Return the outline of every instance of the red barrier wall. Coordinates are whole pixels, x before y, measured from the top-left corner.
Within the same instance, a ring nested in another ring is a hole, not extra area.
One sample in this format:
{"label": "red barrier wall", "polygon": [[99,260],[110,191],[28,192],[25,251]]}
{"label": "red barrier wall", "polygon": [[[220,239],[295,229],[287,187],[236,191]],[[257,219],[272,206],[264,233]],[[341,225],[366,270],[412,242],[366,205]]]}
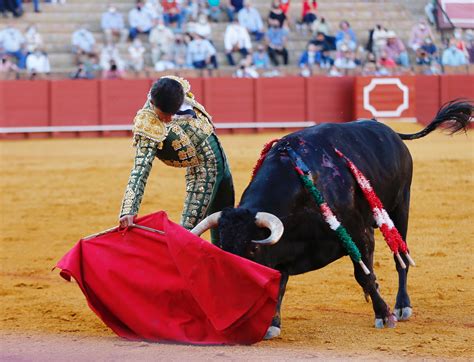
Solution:
{"label": "red barrier wall", "polygon": [[[352,120],[359,116],[371,116],[360,111],[360,88],[371,79],[362,77],[317,77],[307,78],[289,77],[283,78],[243,79],[225,78],[190,78],[190,83],[197,100],[203,103],[217,122],[296,122],[300,121],[329,122],[343,122]],[[152,80],[97,80],[79,81],[75,80],[47,81],[0,81],[0,127],[80,126],[89,125],[130,125],[136,112],[145,102]],[[410,109],[402,113],[402,117],[415,115],[420,122],[425,123],[430,121],[442,103],[460,97],[474,99],[474,75],[421,76],[399,78],[410,90]],[[380,103],[400,101],[400,95],[382,87],[379,94],[374,93],[373,99]],[[359,92],[355,91],[357,82],[360,86]],[[65,136],[64,132],[52,135]],[[76,132],[69,135],[80,135]],[[100,133],[89,133],[94,136]],[[0,133],[4,138],[6,133]]]}

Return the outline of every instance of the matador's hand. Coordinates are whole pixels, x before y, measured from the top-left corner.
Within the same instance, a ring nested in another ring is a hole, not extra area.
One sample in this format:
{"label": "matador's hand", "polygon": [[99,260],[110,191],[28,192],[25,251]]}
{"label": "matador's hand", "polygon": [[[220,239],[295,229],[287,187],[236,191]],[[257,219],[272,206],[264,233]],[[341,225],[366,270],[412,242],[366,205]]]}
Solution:
{"label": "matador's hand", "polygon": [[134,222],[136,215],[123,215],[119,220],[119,225],[121,228],[125,228],[131,226]]}

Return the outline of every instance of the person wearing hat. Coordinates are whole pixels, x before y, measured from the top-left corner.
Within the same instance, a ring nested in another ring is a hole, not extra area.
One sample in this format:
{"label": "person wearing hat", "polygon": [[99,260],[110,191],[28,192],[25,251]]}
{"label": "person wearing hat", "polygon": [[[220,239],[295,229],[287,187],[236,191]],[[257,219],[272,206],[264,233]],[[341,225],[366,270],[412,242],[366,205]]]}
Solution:
{"label": "person wearing hat", "polygon": [[[187,229],[191,229],[208,215],[234,205],[234,190],[231,172],[223,149],[215,132],[211,117],[202,105],[196,101],[190,90],[190,83],[182,78],[174,76],[165,76],[156,81],[152,86],[145,104],[135,115],[133,127],[133,137],[136,154],[133,166],[122,202],[119,218],[120,227],[129,227],[138,213],[147,181],[154,159],[158,158],[168,166],[186,168],[186,196],[180,223]],[[216,230],[211,230],[212,241],[216,241],[218,237]]]}
{"label": "person wearing hat", "polygon": [[405,68],[409,68],[410,64],[409,63],[409,57],[407,52],[405,46],[401,40],[399,39],[394,31],[389,30],[386,35],[387,40],[386,45],[383,50],[387,56],[387,57],[392,59],[399,65]]}

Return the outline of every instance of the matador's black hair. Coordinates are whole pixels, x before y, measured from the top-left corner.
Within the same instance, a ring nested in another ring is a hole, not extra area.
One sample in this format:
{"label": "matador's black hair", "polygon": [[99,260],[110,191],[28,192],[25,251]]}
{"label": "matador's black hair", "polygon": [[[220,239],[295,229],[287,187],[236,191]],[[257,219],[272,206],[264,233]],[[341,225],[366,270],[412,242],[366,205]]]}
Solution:
{"label": "matador's black hair", "polygon": [[152,87],[150,92],[151,98],[152,103],[157,107],[164,113],[173,114],[177,113],[184,100],[184,93],[183,89],[181,85],[178,81],[172,79],[166,78],[161,78],[154,83]]}

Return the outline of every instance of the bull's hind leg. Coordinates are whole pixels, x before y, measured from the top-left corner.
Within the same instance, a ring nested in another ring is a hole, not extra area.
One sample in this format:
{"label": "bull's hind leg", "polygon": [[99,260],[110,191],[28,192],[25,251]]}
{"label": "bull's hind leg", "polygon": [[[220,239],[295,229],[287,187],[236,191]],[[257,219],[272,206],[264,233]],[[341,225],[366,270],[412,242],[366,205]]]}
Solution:
{"label": "bull's hind leg", "polygon": [[373,267],[373,259],[375,243],[374,235],[374,231],[371,227],[362,232],[354,235],[354,236],[358,235],[360,241],[358,245],[361,255],[363,261],[371,272],[369,275],[366,275],[358,263],[354,263],[354,274],[357,281],[362,288],[366,296],[369,295],[371,299],[375,315],[375,328],[382,328],[385,326],[392,328],[396,326],[396,318],[390,311],[390,309],[380,294]]}
{"label": "bull's hind leg", "polygon": [[[405,256],[401,254],[406,265],[406,269],[402,269],[394,256],[395,263],[398,274],[399,284],[394,313],[399,321],[407,320],[412,316],[412,309],[409,296],[407,290],[407,279],[409,267],[409,264]],[[406,241],[408,223],[409,203],[410,194],[408,190],[404,195],[403,201],[398,205],[396,209],[389,213],[390,216],[394,224],[398,230],[402,238]]]}

